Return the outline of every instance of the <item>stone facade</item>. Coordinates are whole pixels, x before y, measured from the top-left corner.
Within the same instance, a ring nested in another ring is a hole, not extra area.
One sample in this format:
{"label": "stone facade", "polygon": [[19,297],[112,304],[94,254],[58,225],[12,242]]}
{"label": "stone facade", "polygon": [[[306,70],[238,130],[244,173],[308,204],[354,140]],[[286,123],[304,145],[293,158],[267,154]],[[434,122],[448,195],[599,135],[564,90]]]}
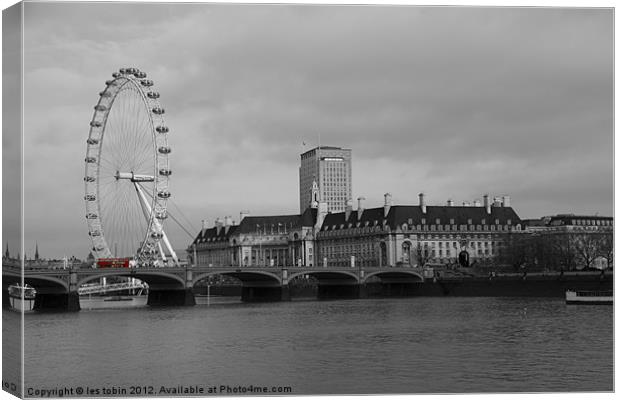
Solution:
{"label": "stone facade", "polygon": [[324,266],[328,267],[359,266],[420,266],[428,264],[455,264],[460,252],[467,252],[468,258],[473,261],[490,260],[499,255],[509,235],[523,232],[522,221],[512,208],[501,201],[489,202],[488,195],[480,206],[455,206],[451,204],[444,206],[426,206],[422,193],[418,205],[391,205],[391,195],[386,194],[384,207],[365,209],[360,197],[356,211],[349,203],[344,212],[330,213],[325,202],[312,201],[302,215],[265,216],[255,217],[245,216],[239,225],[217,222],[215,227],[202,230],[188,249],[191,259],[195,248],[198,265],[272,266]]}

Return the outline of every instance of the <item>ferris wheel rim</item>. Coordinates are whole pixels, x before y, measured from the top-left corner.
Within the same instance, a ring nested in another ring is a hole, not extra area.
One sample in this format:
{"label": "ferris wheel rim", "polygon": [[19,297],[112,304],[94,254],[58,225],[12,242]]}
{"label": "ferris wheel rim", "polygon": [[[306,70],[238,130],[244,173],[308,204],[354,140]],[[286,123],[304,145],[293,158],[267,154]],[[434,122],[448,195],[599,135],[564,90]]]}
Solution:
{"label": "ferris wheel rim", "polygon": [[[110,244],[106,238],[106,221],[102,220],[101,172],[106,132],[109,117],[119,96],[127,91],[137,94],[148,118],[148,129],[151,141],[152,166],[150,201],[145,198],[143,203],[150,203],[150,212],[143,209],[146,220],[146,225],[141,243],[133,258],[147,262],[152,261],[158,249],[162,251],[160,240],[163,235],[163,224],[167,211],[167,198],[171,196],[168,190],[170,172],[168,155],[171,151],[168,142],[168,130],[163,118],[164,111],[159,102],[159,94],[155,91],[153,81],[145,78],[147,74],[135,68],[122,68],[113,75],[114,80],[106,81],[106,88],[101,92],[91,120],[86,152],[85,167],[85,187],[86,217],[90,236],[96,258],[106,258],[112,255]],[[141,179],[134,171],[124,171],[116,170],[116,181],[123,179],[130,179],[139,195],[141,185],[140,180],[147,181],[144,174]]]}

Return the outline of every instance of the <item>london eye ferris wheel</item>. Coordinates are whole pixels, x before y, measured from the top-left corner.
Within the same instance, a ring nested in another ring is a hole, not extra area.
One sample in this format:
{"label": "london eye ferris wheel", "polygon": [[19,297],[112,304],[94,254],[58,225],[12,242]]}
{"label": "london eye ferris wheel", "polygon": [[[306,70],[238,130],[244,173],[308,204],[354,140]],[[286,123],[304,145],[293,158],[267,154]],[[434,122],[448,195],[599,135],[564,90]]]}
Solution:
{"label": "london eye ferris wheel", "polygon": [[160,94],[154,89],[154,82],[147,78],[146,73],[135,68],[122,68],[113,74],[113,79],[107,81],[104,90],[99,93],[99,100],[95,106],[87,142],[85,162],[85,189],[86,217],[93,253],[96,259],[109,258],[131,258],[141,265],[162,265],[169,262],[178,264],[178,259],[163,228],[167,216],[167,202],[170,196],[169,182],[172,172],[169,165],[170,147],[168,143],[168,129],[163,118],[165,111],[159,103]]}

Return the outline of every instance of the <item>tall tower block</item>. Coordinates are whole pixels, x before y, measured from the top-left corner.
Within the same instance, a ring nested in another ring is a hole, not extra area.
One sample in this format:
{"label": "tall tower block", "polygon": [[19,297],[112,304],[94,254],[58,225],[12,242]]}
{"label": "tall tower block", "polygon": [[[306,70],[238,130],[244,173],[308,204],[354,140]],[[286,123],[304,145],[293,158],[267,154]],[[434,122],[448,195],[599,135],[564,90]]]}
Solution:
{"label": "tall tower block", "polygon": [[300,214],[312,204],[312,190],[313,182],[316,181],[319,189],[319,197],[321,201],[327,203],[327,212],[345,212],[347,202],[352,199],[352,162],[351,149],[344,149],[339,147],[325,146],[319,146],[301,154],[299,173],[300,181]]}

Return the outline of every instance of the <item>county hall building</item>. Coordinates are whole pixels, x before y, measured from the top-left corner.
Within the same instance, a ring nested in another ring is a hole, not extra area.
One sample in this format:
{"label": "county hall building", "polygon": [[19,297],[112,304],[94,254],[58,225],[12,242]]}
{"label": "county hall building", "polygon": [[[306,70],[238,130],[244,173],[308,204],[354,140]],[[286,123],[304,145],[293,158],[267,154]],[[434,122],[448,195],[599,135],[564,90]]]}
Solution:
{"label": "county hall building", "polygon": [[498,255],[511,233],[522,233],[522,221],[510,205],[509,196],[491,198],[485,194],[483,202],[476,201],[457,206],[449,199],[445,205],[427,205],[424,194],[420,194],[416,205],[393,205],[391,195],[386,192],[383,206],[366,208],[363,197],[358,198],[357,208],[353,209],[351,198],[351,150],[325,146],[316,148],[301,155],[300,185],[307,193],[299,192],[303,211],[294,215],[252,216],[245,212],[240,213],[239,223],[235,223],[230,216],[216,220],[214,226],[207,228],[205,224],[188,249],[190,261],[203,265],[268,266],[414,266],[455,263],[460,252],[466,251],[471,261],[489,259]]}

